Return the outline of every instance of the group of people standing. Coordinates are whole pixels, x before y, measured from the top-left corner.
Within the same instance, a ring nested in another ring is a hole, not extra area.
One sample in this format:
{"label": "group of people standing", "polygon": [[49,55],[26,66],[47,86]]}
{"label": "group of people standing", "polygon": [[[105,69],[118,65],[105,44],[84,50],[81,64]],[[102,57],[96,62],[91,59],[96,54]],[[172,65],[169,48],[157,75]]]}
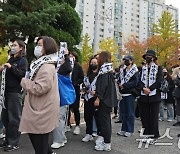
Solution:
{"label": "group of people standing", "polygon": [[[123,64],[119,70],[119,75],[114,76],[113,65],[111,58],[111,54],[107,51],[103,51],[90,59],[87,72],[85,76],[82,68],[78,62],[78,56],[76,52],[65,51],[59,68],[57,70],[58,52],[58,47],[53,38],[45,36],[38,38],[34,50],[34,54],[37,58],[29,66],[25,56],[26,52],[25,42],[18,40],[14,41],[10,51],[10,57],[8,61],[0,67],[2,75],[0,102],[2,107],[1,117],[2,123],[5,128],[5,140],[0,145],[5,151],[11,151],[19,149],[18,144],[21,132],[28,134],[36,154],[55,154],[52,149],[57,149],[65,145],[67,142],[65,131],[71,128],[70,118],[73,111],[75,122],[75,128],[73,132],[76,135],[80,134],[80,114],[79,110],[80,98],[80,87],[81,83],[84,96],[84,117],[86,124],[86,131],[85,135],[82,139],[83,143],[93,140],[93,127],[96,126],[97,130],[97,138],[95,142],[95,150],[100,151],[111,151],[111,135],[112,131],[111,120],[112,107],[117,107],[119,102],[120,115],[122,122],[122,126],[120,130],[117,134],[121,136],[128,137],[132,136],[134,132],[134,123],[135,119],[134,110],[134,105],[136,97],[138,96],[140,115],[145,136],[151,135],[152,142],[155,142],[159,136],[159,128],[158,123],[160,102],[163,106],[160,89],[163,78],[163,74],[167,70],[162,70],[162,66],[158,66],[156,53],[152,50],[148,50],[143,56],[145,63],[140,72],[138,69],[131,54],[123,58]],[[71,106],[60,106],[60,99],[57,74],[70,77],[76,93],[76,100]],[[180,77],[179,73],[173,74],[173,80],[175,80],[175,96],[178,110]],[[48,141],[51,132],[53,135],[53,144],[49,146]],[[171,120],[172,113],[169,113],[169,120]],[[120,92],[121,98],[117,97]],[[163,118],[163,114],[161,114],[160,118]],[[24,102],[22,106],[23,99],[24,95]],[[177,125],[180,123],[178,120]]]}

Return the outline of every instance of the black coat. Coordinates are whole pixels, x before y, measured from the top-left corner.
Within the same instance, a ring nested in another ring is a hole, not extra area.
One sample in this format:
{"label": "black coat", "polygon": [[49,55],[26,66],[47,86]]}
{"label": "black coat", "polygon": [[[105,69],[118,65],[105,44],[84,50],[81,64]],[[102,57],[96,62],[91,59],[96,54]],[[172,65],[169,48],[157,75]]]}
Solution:
{"label": "black coat", "polygon": [[109,107],[116,107],[117,105],[118,100],[117,102],[116,90],[114,80],[114,78],[111,72],[109,72],[98,76],[96,83],[96,92],[95,96],[96,96],[100,99],[100,103],[104,103]]}
{"label": "black coat", "polygon": [[21,93],[22,87],[20,85],[21,80],[24,76],[25,78],[25,74],[28,68],[28,63],[26,58],[24,57],[15,57],[17,58],[12,57],[8,60],[8,64],[9,63],[11,64],[11,68],[7,68],[6,73],[6,79],[5,84],[6,82],[5,92]]}
{"label": "black coat", "polygon": [[167,78],[169,89],[169,91],[167,93],[167,98],[166,103],[173,104],[174,100],[173,95],[173,93],[175,86],[174,82],[171,77],[169,77]]}
{"label": "black coat", "polygon": [[69,55],[65,55],[65,61],[60,67],[58,71],[59,74],[62,75],[66,76],[69,75],[72,70],[71,64],[68,56]]}
{"label": "black coat", "polygon": [[177,78],[174,82],[176,86],[173,92],[173,95],[174,97],[179,99],[180,97],[180,78],[177,77]]}
{"label": "black coat", "polygon": [[72,73],[72,80],[74,87],[79,87],[82,82],[83,84],[84,75],[82,67],[78,64],[80,63],[75,62],[74,65]]}
{"label": "black coat", "polygon": [[[139,101],[142,102],[160,102],[161,100],[161,94],[159,89],[161,85],[162,79],[163,81],[163,76],[162,67],[160,66],[158,66],[158,70],[156,80],[157,81],[148,88],[152,91],[155,89],[157,90],[156,95],[150,96],[146,95],[148,96],[144,95],[140,95]],[[145,86],[143,82],[141,81],[140,80],[139,86],[141,90],[144,90],[142,89],[146,87]]]}

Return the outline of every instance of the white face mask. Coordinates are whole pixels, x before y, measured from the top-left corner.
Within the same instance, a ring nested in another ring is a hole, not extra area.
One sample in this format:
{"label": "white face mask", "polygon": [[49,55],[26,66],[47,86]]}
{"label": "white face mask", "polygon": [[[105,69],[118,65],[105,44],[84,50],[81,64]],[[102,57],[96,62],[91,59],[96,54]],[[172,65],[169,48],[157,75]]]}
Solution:
{"label": "white face mask", "polygon": [[14,55],[18,52],[16,48],[17,47],[12,47],[10,52],[13,56]]}
{"label": "white face mask", "polygon": [[42,46],[36,46],[34,50],[34,55],[38,58],[42,56]]}

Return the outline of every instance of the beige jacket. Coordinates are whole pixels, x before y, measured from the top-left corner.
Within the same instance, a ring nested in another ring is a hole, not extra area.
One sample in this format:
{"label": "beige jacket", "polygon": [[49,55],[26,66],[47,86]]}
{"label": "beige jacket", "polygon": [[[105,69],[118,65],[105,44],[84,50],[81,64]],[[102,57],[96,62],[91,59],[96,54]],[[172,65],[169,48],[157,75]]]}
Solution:
{"label": "beige jacket", "polygon": [[32,82],[32,80],[23,78],[21,82],[21,86],[27,91],[25,98],[23,111],[19,129],[20,132],[24,132],[36,134],[43,134],[51,132],[52,130],[58,126],[59,117],[60,101],[58,87],[57,72],[56,74],[55,66],[52,64],[43,64],[37,73],[36,76]]}

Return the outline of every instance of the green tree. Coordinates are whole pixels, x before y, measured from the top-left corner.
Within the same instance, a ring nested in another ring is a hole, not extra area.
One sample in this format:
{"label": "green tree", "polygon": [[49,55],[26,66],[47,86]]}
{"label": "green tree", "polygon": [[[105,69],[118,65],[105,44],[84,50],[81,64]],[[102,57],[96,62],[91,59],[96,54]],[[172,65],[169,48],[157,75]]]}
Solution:
{"label": "green tree", "polygon": [[161,18],[158,19],[158,23],[157,24],[153,23],[152,27],[153,25],[152,32],[155,33],[157,35],[159,35],[165,40],[171,37],[176,37],[178,36],[177,29],[177,21],[176,21],[172,18],[172,14],[170,12],[164,11]]}
{"label": "green tree", "polygon": [[116,56],[118,55],[118,51],[119,47],[116,42],[115,39],[111,38],[105,38],[107,39],[102,39],[99,44],[99,47],[100,51],[98,52],[105,50],[111,53],[113,63],[116,68],[117,66],[117,57]]}
{"label": "green tree", "polygon": [[8,53],[7,52],[8,48],[7,47],[5,48],[0,48],[0,66],[6,62],[8,57]]}
{"label": "green tree", "polygon": [[94,56],[93,55],[93,50],[92,46],[88,46],[90,45],[88,44],[91,39],[90,38],[87,33],[86,33],[84,37],[83,38],[82,49],[81,53],[82,51],[82,62],[83,64],[87,63],[88,60],[89,62],[90,57]]}
{"label": "green tree", "polygon": [[78,15],[74,9],[76,2],[77,1],[69,0],[14,0],[6,0],[6,2],[4,3],[0,1],[0,8],[2,8],[2,11],[0,11],[0,45],[5,46],[9,40],[13,40],[17,38],[25,40],[25,38],[28,38],[28,44],[27,49],[29,57],[32,57],[34,42],[35,37],[45,35],[53,37],[59,45],[59,41],[65,41],[68,43],[68,47],[71,51],[74,45],[76,45],[80,42],[81,28],[81,23],[80,19]]}
{"label": "green tree", "polygon": [[153,37],[148,38],[147,43],[148,48],[156,50],[157,54],[159,60],[158,60],[161,65],[165,67],[170,68],[171,63],[172,59],[177,59],[176,56],[176,52],[178,51],[179,41],[179,36],[177,26],[177,21],[173,20],[172,15],[170,12],[164,11],[161,18],[159,19],[157,24],[153,24],[152,32],[156,34],[157,35],[151,36]]}

